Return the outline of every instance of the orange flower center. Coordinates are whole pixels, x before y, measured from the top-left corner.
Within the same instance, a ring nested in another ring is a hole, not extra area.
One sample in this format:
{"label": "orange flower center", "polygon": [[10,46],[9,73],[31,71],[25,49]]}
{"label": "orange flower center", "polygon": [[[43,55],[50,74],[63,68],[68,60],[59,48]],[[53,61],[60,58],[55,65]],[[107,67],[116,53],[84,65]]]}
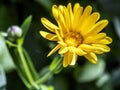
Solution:
{"label": "orange flower center", "polygon": [[69,46],[72,46],[77,47],[82,43],[83,39],[83,38],[80,33],[74,32],[70,32],[66,34],[64,38],[64,42]]}

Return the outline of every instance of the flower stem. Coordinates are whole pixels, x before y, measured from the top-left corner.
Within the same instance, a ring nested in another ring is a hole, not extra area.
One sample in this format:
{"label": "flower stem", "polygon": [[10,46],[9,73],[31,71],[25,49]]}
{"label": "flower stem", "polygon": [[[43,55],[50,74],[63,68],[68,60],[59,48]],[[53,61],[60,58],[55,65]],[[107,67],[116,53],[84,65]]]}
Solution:
{"label": "flower stem", "polygon": [[52,71],[48,71],[45,75],[36,81],[37,84],[39,85],[47,81],[53,74],[53,72]]}
{"label": "flower stem", "polygon": [[23,53],[22,48],[20,45],[18,48],[17,46],[18,53],[19,53],[22,64],[25,71],[25,73],[28,79],[30,84],[33,85],[34,81],[32,77],[29,69],[27,64]]}

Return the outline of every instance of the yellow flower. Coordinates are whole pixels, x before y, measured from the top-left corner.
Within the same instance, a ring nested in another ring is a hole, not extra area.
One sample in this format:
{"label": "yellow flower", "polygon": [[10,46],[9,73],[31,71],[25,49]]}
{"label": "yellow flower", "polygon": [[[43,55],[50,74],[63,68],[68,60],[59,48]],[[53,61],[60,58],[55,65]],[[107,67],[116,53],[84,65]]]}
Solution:
{"label": "yellow flower", "polygon": [[100,14],[97,12],[93,12],[92,14],[92,8],[89,4],[83,11],[83,7],[78,3],[76,3],[72,9],[71,3],[69,3],[66,7],[62,5],[56,6],[57,5],[53,5],[52,10],[53,15],[58,25],[58,26],[52,23],[47,19],[43,17],[41,20],[42,23],[51,33],[43,31],[40,31],[40,34],[45,38],[52,41],[57,41],[57,43],[58,43],[54,49],[52,49],[48,55],[49,56],[56,52],[58,49],[58,53],[64,55],[63,62],[63,66],[65,67],[69,65],[73,65],[76,63],[78,55],[79,56],[83,56],[89,60],[91,62],[95,64],[97,62],[97,58],[96,54],[101,54],[105,52],[109,52],[110,50],[110,48],[106,45],[109,44],[113,41],[112,40],[110,37],[106,36],[106,34],[101,32],[107,25],[108,24],[108,20],[104,20],[98,21],[100,17]]}

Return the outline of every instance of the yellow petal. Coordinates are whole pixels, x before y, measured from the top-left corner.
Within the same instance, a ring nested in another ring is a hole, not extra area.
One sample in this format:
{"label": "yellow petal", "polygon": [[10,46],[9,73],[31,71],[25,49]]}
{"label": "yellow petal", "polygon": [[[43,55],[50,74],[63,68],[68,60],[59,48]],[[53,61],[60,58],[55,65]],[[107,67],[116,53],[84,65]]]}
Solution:
{"label": "yellow petal", "polygon": [[76,14],[76,10],[77,12],[80,7],[80,4],[78,3],[76,3],[73,8],[73,13]]}
{"label": "yellow petal", "polygon": [[76,52],[77,55],[82,56],[86,54],[87,53],[80,48],[77,48],[75,52]]}
{"label": "yellow petal", "polygon": [[[74,52],[75,53],[71,53],[69,56],[69,65],[75,65],[76,61],[77,61],[77,57],[78,57],[76,53]],[[70,52],[69,51],[69,53],[70,53]]]}
{"label": "yellow petal", "polygon": [[87,35],[84,35],[85,37],[90,35],[94,35],[98,33],[103,30],[103,27],[104,29],[107,25],[108,24],[108,20],[102,20],[98,22],[85,34]]}
{"label": "yellow petal", "polygon": [[98,49],[97,47],[87,44],[81,44],[79,47],[79,48],[88,53],[92,52]]}
{"label": "yellow petal", "polygon": [[97,56],[93,53],[89,53],[83,56],[86,58],[91,62],[95,64],[97,63]]}
{"label": "yellow petal", "polygon": [[102,52],[109,52],[110,50],[110,49],[107,45],[99,44],[92,44],[93,47],[95,47]]}
{"label": "yellow petal", "polygon": [[85,20],[82,25],[80,29],[81,29],[81,34],[84,36],[93,25],[95,25],[95,23],[99,20],[100,16],[101,15],[97,12],[95,12],[91,14],[88,18],[88,19]]}
{"label": "yellow petal", "polygon": [[61,47],[59,51],[59,54],[63,54],[67,52],[68,50],[68,48],[66,47]]}
{"label": "yellow petal", "polygon": [[98,43],[103,44],[110,44],[112,41],[113,40],[109,37],[105,37],[105,38],[99,41]]}
{"label": "yellow petal", "polygon": [[47,56],[47,57],[51,55],[57,51],[57,50],[62,46],[58,44],[58,45],[51,50]]}
{"label": "yellow petal", "polygon": [[68,52],[64,54],[63,63],[63,67],[67,67],[68,65]]}
{"label": "yellow petal", "polygon": [[42,36],[43,37],[49,40],[56,41],[58,40],[57,36],[54,34],[49,33],[44,31],[40,31],[40,33]]}
{"label": "yellow petal", "polygon": [[67,8],[65,6],[63,12],[63,13],[65,21],[66,29],[67,32],[69,32],[70,28],[70,16]]}
{"label": "yellow petal", "polygon": [[87,17],[91,14],[92,10],[92,6],[88,5],[85,9],[83,13],[83,17],[81,18],[86,18]]}
{"label": "yellow petal", "polygon": [[90,15],[92,11],[92,7],[91,6],[87,6],[84,10],[83,14],[82,15],[78,21],[77,24],[79,24],[79,27],[75,30],[79,30],[77,31],[81,32],[81,28],[85,21],[86,20],[87,20]]}
{"label": "yellow petal", "polygon": [[78,6],[78,9],[76,6],[76,9],[74,11],[74,18],[72,28],[73,31],[78,31],[78,28],[81,24],[80,19],[82,14],[83,8],[83,7]]}
{"label": "yellow petal", "polygon": [[58,8],[61,13],[63,13],[64,7],[63,5],[59,5],[59,7]]}
{"label": "yellow petal", "polygon": [[53,32],[56,32],[54,31],[60,29],[55,25],[45,18],[41,18],[41,21],[44,26],[49,30]]}
{"label": "yellow petal", "polygon": [[[57,20],[56,20],[58,24],[60,32],[60,34],[63,38],[64,37],[64,33],[66,33],[68,31],[67,28],[65,21],[64,15],[62,10],[61,12],[61,8],[58,12],[59,15],[58,16]],[[60,9],[60,6],[59,7]],[[62,9],[62,6],[61,7]]]}
{"label": "yellow petal", "polygon": [[61,42],[64,42],[62,36],[61,38],[60,32],[56,30],[55,32],[58,38]]}
{"label": "yellow petal", "polygon": [[71,4],[70,2],[67,6],[68,11],[70,16],[70,28],[73,23],[73,18],[74,18],[72,10]]}
{"label": "yellow petal", "polygon": [[106,37],[106,34],[104,33],[100,33],[98,34],[89,36],[84,39],[83,43],[98,43],[98,42]]}
{"label": "yellow petal", "polygon": [[71,46],[68,47],[69,52],[75,52],[77,55],[81,56],[87,53],[80,48],[78,48]]}
{"label": "yellow petal", "polygon": [[67,67],[69,65],[75,65],[76,61],[77,61],[77,57],[76,53],[70,52],[68,52],[64,54],[63,65],[63,67]]}
{"label": "yellow petal", "polygon": [[56,20],[58,19],[58,7],[55,5],[52,6],[52,11],[53,15]]}

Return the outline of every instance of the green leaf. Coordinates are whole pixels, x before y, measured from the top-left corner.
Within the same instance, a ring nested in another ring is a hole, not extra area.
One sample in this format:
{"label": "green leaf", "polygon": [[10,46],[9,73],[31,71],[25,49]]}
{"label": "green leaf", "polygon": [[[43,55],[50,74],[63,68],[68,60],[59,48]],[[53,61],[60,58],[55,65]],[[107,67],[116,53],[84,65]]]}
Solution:
{"label": "green leaf", "polygon": [[3,37],[1,35],[0,38],[0,48],[1,46],[0,51],[0,64],[2,65],[6,72],[8,72],[14,69],[15,69],[14,62],[13,64],[12,58],[5,43],[5,41]]}
{"label": "green leaf", "polygon": [[83,67],[84,68],[78,68],[75,72],[75,77],[78,82],[88,82],[94,80],[102,75],[104,71],[105,67],[105,62],[103,60],[99,59],[97,63],[98,64],[93,64],[89,62],[86,63]]}
{"label": "green leaf", "polygon": [[23,29],[23,34],[21,38],[19,39],[18,40],[18,44],[21,45],[23,44],[24,40],[25,37],[28,31],[32,20],[32,16],[31,15],[27,17],[21,26],[22,31]]}

